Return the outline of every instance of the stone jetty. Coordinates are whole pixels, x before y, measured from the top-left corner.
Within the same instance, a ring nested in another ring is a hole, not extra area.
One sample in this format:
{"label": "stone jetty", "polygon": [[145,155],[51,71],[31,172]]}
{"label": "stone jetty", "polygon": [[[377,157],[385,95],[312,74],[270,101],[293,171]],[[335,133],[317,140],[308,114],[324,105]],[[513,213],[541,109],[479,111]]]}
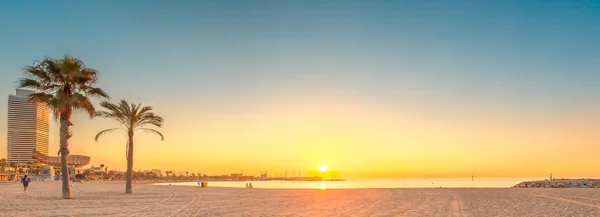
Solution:
{"label": "stone jetty", "polygon": [[526,181],[518,184],[511,188],[600,188],[600,179],[557,179],[549,180],[545,179],[547,180]]}

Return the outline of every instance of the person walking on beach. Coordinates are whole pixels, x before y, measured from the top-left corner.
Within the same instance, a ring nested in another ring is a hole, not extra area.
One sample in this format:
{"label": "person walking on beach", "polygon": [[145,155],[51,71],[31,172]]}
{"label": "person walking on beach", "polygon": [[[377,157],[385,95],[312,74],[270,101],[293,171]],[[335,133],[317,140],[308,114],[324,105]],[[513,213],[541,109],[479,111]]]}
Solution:
{"label": "person walking on beach", "polygon": [[31,182],[31,179],[27,177],[29,176],[25,175],[24,176],[21,180],[22,183],[24,187],[24,191],[26,194],[28,190],[29,182]]}

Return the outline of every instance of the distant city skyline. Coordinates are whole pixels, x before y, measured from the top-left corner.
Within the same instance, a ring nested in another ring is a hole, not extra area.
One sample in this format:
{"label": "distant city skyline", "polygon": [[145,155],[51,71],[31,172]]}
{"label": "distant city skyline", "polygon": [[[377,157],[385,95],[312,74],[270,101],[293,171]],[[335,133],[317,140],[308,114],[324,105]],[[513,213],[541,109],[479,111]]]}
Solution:
{"label": "distant city skyline", "polygon": [[[502,177],[544,177],[551,173],[557,177],[600,176],[600,165],[596,164],[600,151],[600,45],[600,4],[596,1],[581,0],[541,1],[237,1],[35,1],[0,1],[0,91],[5,97],[13,91],[24,67],[45,57],[60,58],[66,54],[74,55],[99,72],[98,86],[110,94],[113,103],[121,99],[150,106],[166,120],[161,131],[165,136],[165,142],[145,133],[136,134],[135,170],[163,169],[219,174],[241,171],[283,171],[287,168],[300,168],[304,171],[317,170],[324,164],[344,177]],[[83,112],[73,115],[73,136],[70,141],[71,153],[90,156],[94,165],[104,164],[112,168],[125,169],[126,134],[114,133],[94,143],[94,137],[100,130],[115,127],[111,120],[89,119]],[[0,105],[0,147],[6,146],[7,108]],[[53,120],[50,129],[50,154],[58,151],[58,125]],[[8,156],[5,148],[0,148],[0,158]]]}

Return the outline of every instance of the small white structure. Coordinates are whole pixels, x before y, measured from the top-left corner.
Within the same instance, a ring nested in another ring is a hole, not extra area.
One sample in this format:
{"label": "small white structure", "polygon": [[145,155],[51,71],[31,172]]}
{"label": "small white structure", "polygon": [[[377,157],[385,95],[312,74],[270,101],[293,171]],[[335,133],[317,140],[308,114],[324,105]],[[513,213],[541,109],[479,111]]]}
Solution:
{"label": "small white structure", "polygon": [[41,168],[40,169],[40,176],[39,174],[40,179],[45,180],[43,179],[55,180],[55,176],[56,176],[55,172],[55,168],[52,166],[45,166]]}

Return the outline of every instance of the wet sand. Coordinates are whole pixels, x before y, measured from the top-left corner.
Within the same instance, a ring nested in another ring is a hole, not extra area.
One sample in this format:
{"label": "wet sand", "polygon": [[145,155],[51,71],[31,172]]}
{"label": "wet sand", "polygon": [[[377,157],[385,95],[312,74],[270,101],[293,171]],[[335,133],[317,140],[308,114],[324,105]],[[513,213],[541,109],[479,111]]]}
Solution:
{"label": "wet sand", "polygon": [[20,183],[0,183],[0,216],[600,216],[600,189],[402,189],[294,190],[263,189],[207,188],[180,186],[159,186],[138,184],[134,185],[134,194],[124,195],[124,182],[88,182],[84,184],[73,183],[73,200],[60,199],[60,182],[32,182],[28,193],[24,194]]}

